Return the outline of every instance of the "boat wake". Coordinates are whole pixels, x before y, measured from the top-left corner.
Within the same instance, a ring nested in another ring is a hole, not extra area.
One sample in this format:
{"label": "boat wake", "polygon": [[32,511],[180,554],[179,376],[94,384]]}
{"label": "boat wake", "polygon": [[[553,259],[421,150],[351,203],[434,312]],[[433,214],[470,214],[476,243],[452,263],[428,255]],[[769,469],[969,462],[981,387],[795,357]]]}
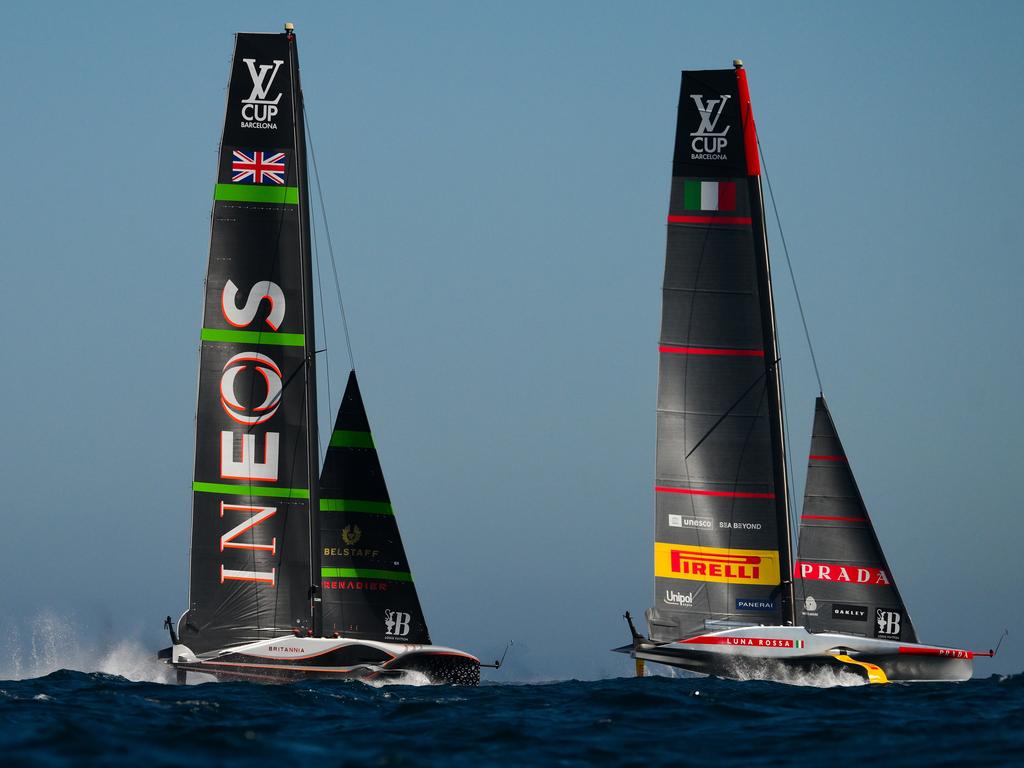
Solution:
{"label": "boat wake", "polygon": [[123,640],[107,645],[82,643],[83,634],[74,623],[53,613],[46,612],[25,623],[9,626],[4,637],[5,653],[0,655],[0,680],[21,680],[42,677],[60,670],[69,670],[87,673],[99,673],[117,676],[137,682],[170,683],[173,679],[170,669],[156,659],[154,651],[135,640]]}
{"label": "boat wake", "polygon": [[737,671],[735,679],[742,681],[760,680],[805,687],[823,688],[840,687],[855,687],[869,684],[867,679],[861,675],[843,670],[836,670],[828,668],[820,668],[812,670],[803,670],[784,667],[777,664],[766,663]]}
{"label": "boat wake", "polygon": [[[175,682],[174,671],[156,658],[154,649],[135,639],[124,639],[112,644],[92,643],[83,640],[84,634],[76,622],[51,612],[44,612],[32,620],[9,626],[4,634],[0,656],[0,680],[24,680],[44,677],[60,670],[111,675],[135,682],[170,684]],[[420,671],[401,670],[384,677],[359,682],[373,688],[400,686],[418,687],[432,685],[431,680]],[[189,673],[188,684],[197,684],[217,681],[212,675]]]}
{"label": "boat wake", "polygon": [[[813,670],[803,670],[767,663],[754,666],[748,664],[742,669],[736,669],[733,679],[740,681],[766,681],[796,686],[820,688],[845,687],[854,687],[868,684],[867,680],[861,675],[841,669],[822,668]],[[649,662],[646,667],[648,676],[688,679],[707,678],[703,674]]]}
{"label": "boat wake", "polygon": [[425,686],[429,686],[434,684],[427,675],[421,672],[410,670],[402,670],[395,675],[384,678],[378,678],[371,680],[362,680],[361,682],[373,688],[382,688],[392,686],[412,686],[416,687]]}

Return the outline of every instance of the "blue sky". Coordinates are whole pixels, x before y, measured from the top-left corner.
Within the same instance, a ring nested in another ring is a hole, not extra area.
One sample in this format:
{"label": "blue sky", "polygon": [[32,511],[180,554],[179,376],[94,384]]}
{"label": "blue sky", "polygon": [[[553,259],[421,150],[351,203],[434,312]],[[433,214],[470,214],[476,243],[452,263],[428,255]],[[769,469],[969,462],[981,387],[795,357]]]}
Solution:
{"label": "blue sky", "polygon": [[[918,632],[927,641],[987,649],[1007,626],[1012,637],[997,660],[975,664],[981,674],[1024,668],[1021,553],[1024,531],[1019,501],[1022,247],[1019,130],[1024,121],[1019,56],[1020,4],[746,3],[305,3],[64,5],[42,2],[8,10],[3,62],[8,184],[1,186],[6,427],[0,458],[7,493],[0,549],[0,624],[16,625],[49,610],[89,638],[130,637],[159,648],[161,618],[185,609],[196,358],[216,158],[233,33],[297,26],[305,92],[364,397],[434,639],[491,656],[516,639],[509,679],[627,675],[630,662],[606,650],[628,640],[621,613],[650,604],[654,437],[660,290],[679,70],[746,62],[757,123],[832,412]],[[807,447],[816,386],[777,234],[771,231],[793,456]],[[335,408],[346,363],[336,309],[326,321]],[[804,467],[797,460],[794,490],[802,495]]]}

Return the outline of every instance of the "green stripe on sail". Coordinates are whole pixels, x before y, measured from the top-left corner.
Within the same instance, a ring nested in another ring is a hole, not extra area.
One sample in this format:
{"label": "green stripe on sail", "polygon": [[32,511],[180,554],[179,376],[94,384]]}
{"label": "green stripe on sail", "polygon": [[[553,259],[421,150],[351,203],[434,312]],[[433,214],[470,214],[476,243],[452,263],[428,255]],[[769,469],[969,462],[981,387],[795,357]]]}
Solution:
{"label": "green stripe on sail", "polygon": [[321,576],[324,578],[357,578],[412,582],[413,578],[409,572],[367,569],[321,567]]}
{"label": "green stripe on sail", "polygon": [[380,502],[346,499],[320,498],[320,510],[326,512],[358,512],[374,514],[394,515],[393,506],[387,502]]}
{"label": "green stripe on sail", "polygon": [[694,180],[686,180],[684,183],[684,208],[687,210],[701,210],[701,185],[700,181]]}
{"label": "green stripe on sail", "polygon": [[331,447],[375,448],[371,432],[342,430],[335,430],[332,434],[329,445]]}
{"label": "green stripe on sail", "polygon": [[291,204],[298,205],[298,187],[272,185],[228,184],[217,183],[215,189],[215,200],[222,201]]}
{"label": "green stripe on sail", "polygon": [[193,490],[197,492],[212,493],[242,496],[253,496],[287,498],[309,499],[309,489],[247,485],[237,485],[200,482],[193,482]]}
{"label": "green stripe on sail", "polygon": [[247,331],[227,329],[217,329],[203,328],[201,332],[202,341],[285,346],[305,346],[304,335],[296,333],[284,333],[257,331]]}

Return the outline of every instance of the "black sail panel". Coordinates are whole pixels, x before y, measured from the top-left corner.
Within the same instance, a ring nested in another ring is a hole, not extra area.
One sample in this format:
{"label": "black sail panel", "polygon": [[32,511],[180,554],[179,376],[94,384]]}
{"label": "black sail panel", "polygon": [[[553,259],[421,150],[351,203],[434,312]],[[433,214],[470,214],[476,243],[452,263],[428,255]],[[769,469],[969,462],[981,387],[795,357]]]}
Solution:
{"label": "black sail panel", "polygon": [[288,35],[238,34],[236,38],[214,200],[201,346],[196,426],[189,608],[178,628],[182,642],[198,653],[288,633],[295,627],[311,631],[310,584],[309,468],[306,359],[315,346],[307,316],[308,278],[301,254],[304,223],[299,207],[304,145],[296,146],[294,40]]}
{"label": "black sail panel", "polygon": [[331,438],[320,481],[321,592],[323,599],[323,625],[325,634],[383,641],[430,644],[429,634],[409,567],[355,374],[352,370]]}
{"label": "black sail panel", "polygon": [[794,576],[802,581],[804,599],[798,608],[802,623],[812,632],[830,631],[916,643],[916,632],[883,553],[824,398],[816,399],[815,414]]}
{"label": "black sail panel", "polygon": [[664,283],[657,412],[655,602],[647,617],[653,641],[674,641],[729,622],[781,624],[789,607],[783,604],[782,580],[789,570],[789,537],[781,436],[781,407],[778,396],[773,316],[762,225],[762,207],[756,144],[744,70],[686,71],[682,77],[670,203]]}

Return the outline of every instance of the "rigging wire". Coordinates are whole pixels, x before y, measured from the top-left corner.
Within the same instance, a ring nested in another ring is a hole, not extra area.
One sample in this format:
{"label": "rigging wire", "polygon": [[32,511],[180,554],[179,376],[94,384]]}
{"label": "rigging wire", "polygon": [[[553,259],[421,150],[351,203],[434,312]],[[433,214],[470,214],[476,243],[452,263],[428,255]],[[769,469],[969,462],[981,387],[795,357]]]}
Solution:
{"label": "rigging wire", "polygon": [[[792,264],[769,174],[765,155],[759,134],[755,132],[756,140],[774,214],[806,340],[819,391],[819,395],[823,395],[823,386],[808,326]],[[789,488],[789,496],[793,501],[788,510],[790,521],[791,539],[790,544],[794,562],[798,555],[799,533],[799,521],[796,508],[795,488]],[[792,457],[792,443],[788,421],[783,419],[783,434],[785,459],[787,466],[787,479],[791,484],[795,479]],[[780,365],[778,371],[780,388],[784,407],[786,398],[783,368]],[[776,334],[776,342],[781,360],[782,354],[780,334]],[[794,584],[793,596],[796,600],[796,584]],[[793,542],[791,537],[795,534],[797,541]],[[794,604],[794,617],[798,608]],[[793,579],[792,573],[787,577]]]}
{"label": "rigging wire", "polygon": [[[791,540],[790,545],[792,555],[790,567],[794,568],[798,553],[799,535],[799,521],[796,508],[796,496],[792,491],[796,489],[790,489],[790,497],[793,501],[788,510],[790,521]],[[791,439],[788,422],[784,421],[784,428],[783,433],[785,457],[788,467],[788,477],[792,483],[795,479],[793,471]],[[785,400],[785,386],[783,369],[780,365],[778,370],[780,389]],[[785,576],[791,580],[795,580],[792,572]],[[794,584],[793,598],[796,599],[796,585]],[[797,608],[794,604],[793,609],[795,615]],[[795,533],[796,542],[792,541]]]}
{"label": "rigging wire", "polygon": [[788,249],[769,175],[764,151],[760,141],[759,134],[755,134],[771,202],[789,272],[811,359],[819,389],[819,394],[823,394],[823,387],[802,303]]}
{"label": "rigging wire", "polygon": [[356,368],[347,318],[341,291],[338,273],[322,190],[309,118],[304,103],[302,107],[309,144],[309,153],[312,160],[315,179],[331,263],[336,293],[339,305],[347,351],[350,364],[352,371]]}
{"label": "rigging wire", "polygon": [[[328,396],[328,413],[333,402],[332,389],[326,329],[326,316],[324,308],[324,301],[320,269],[320,262],[317,244],[315,217],[312,210],[310,211],[313,258],[316,268],[318,293],[320,304],[320,319],[323,332],[324,347],[323,351],[326,372]],[[324,451],[321,438],[322,433],[318,428],[318,447],[320,455],[324,455]]]}

